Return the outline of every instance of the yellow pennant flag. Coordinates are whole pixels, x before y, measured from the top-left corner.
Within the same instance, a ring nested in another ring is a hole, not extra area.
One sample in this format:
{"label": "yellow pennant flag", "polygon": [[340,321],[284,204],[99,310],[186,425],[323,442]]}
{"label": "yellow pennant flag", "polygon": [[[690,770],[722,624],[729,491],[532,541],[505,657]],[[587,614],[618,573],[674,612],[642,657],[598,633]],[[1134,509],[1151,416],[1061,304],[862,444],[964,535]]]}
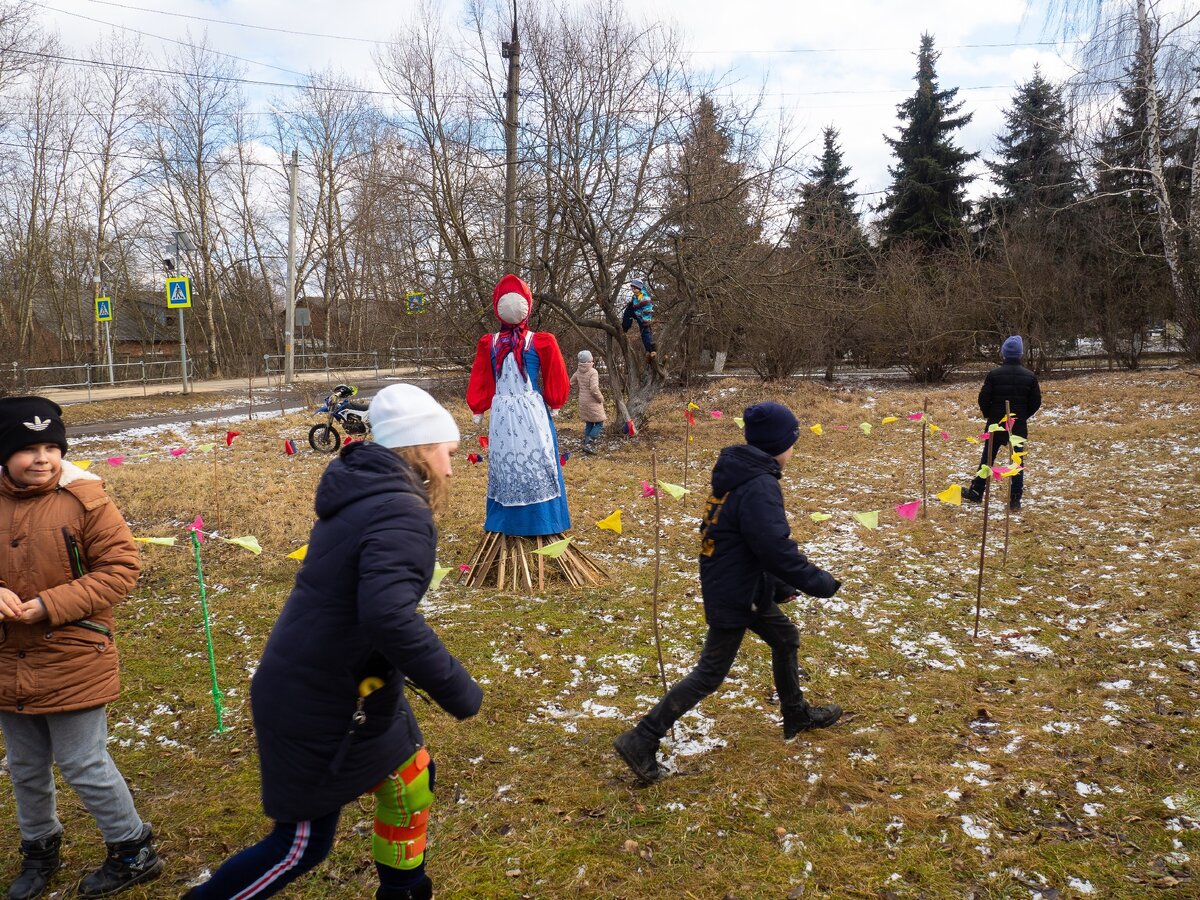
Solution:
{"label": "yellow pennant flag", "polygon": [[689,401],[687,405],[687,410],[694,410],[699,411],[701,408],[693,402]]}
{"label": "yellow pennant flag", "polygon": [[942,502],[952,505],[961,505],[961,486],[958,484],[952,484],[946,489],[936,495],[937,499]]}
{"label": "yellow pennant flag", "polygon": [[1019,473],[1024,470],[1020,467],[1016,467],[1010,468],[1001,471],[1001,477],[1013,477]]}
{"label": "yellow pennant flag", "polygon": [[886,425],[898,421],[898,417],[892,416],[888,416],[881,419],[881,424]]}
{"label": "yellow pennant flag", "polygon": [[818,423],[810,426],[810,431],[815,434],[819,436],[823,434],[822,424]]}
{"label": "yellow pennant flag", "polygon": [[740,429],[744,429],[744,419],[741,417],[734,417],[735,422]]}
{"label": "yellow pennant flag", "polygon": [[289,554],[288,553],[287,558],[303,561],[306,557],[308,549],[308,544],[306,544]]}
{"label": "yellow pennant flag", "polygon": [[997,423],[988,426],[988,432],[991,433],[999,432],[1004,430],[1004,425]]}
{"label": "yellow pennant flag", "polygon": [[853,513],[854,518],[868,529],[876,529],[878,525],[879,510],[860,513]]}
{"label": "yellow pennant flag", "polygon": [[86,470],[90,468],[93,462],[92,460],[75,460],[74,465],[81,469]]}
{"label": "yellow pennant flag", "polygon": [[859,427],[863,432],[864,434],[869,435],[871,434],[873,426],[868,422],[862,422]]}
{"label": "yellow pennant flag", "polygon": [[613,531],[618,534],[622,534],[621,510],[619,509],[595,524],[600,528]]}
{"label": "yellow pennant flag", "polygon": [[531,551],[535,554],[541,555],[550,558],[559,558],[567,549],[573,538],[568,537],[548,544],[538,549]]}
{"label": "yellow pennant flag", "polygon": [[196,448],[197,451],[203,453],[211,452],[215,448],[216,444],[211,442],[199,445]]}
{"label": "yellow pennant flag", "polygon": [[985,465],[981,465],[977,472],[975,477],[985,479],[990,478],[992,474],[991,467]]}
{"label": "yellow pennant flag", "polygon": [[1018,466],[1022,465],[1023,458],[1026,454],[1023,452],[1015,452],[1015,450],[1012,454],[1012,460],[1014,465]]}
{"label": "yellow pennant flag", "polygon": [[176,542],[176,537],[134,537],[135,541],[153,545],[166,546],[175,546]]}
{"label": "yellow pennant flag", "polygon": [[240,547],[249,551],[256,555],[260,555],[263,551],[256,537],[252,535],[248,535],[230,538],[221,538],[222,541]]}
{"label": "yellow pennant flag", "polygon": [[814,522],[818,523],[832,518],[831,514],[822,513],[818,512],[810,513],[810,519]]}
{"label": "yellow pennant flag", "polygon": [[691,491],[679,485],[660,481],[657,483],[660,487],[675,499],[679,499],[685,494]]}
{"label": "yellow pennant flag", "polygon": [[941,428],[933,423],[929,423],[929,428],[931,435],[935,435],[941,432],[942,430]]}
{"label": "yellow pennant flag", "polygon": [[439,587],[446,575],[454,570],[450,567],[442,567],[435,562],[435,565],[432,578],[430,583],[429,590],[435,590]]}
{"label": "yellow pennant flag", "polygon": [[966,439],[970,443],[978,445],[980,442],[978,439],[972,436],[967,436]]}

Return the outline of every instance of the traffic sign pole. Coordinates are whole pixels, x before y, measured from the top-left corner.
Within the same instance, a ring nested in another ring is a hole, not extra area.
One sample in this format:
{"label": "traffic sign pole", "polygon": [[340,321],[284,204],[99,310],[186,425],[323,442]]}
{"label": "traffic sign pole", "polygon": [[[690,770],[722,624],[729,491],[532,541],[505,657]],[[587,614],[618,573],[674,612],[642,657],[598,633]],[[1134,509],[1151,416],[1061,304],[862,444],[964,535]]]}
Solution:
{"label": "traffic sign pole", "polygon": [[179,326],[182,388],[184,394],[189,393],[189,386],[187,364],[186,335],[183,309],[191,307],[190,283],[188,277],[167,277],[166,282],[166,296],[168,309],[175,308],[179,313]]}
{"label": "traffic sign pole", "polygon": [[189,391],[189,385],[187,367],[187,355],[185,325],[183,308],[178,309],[180,345],[182,388],[182,392],[186,395]]}
{"label": "traffic sign pole", "polygon": [[115,377],[110,327],[111,323],[105,320],[104,325],[106,347],[107,363],[110,385],[115,385]]}

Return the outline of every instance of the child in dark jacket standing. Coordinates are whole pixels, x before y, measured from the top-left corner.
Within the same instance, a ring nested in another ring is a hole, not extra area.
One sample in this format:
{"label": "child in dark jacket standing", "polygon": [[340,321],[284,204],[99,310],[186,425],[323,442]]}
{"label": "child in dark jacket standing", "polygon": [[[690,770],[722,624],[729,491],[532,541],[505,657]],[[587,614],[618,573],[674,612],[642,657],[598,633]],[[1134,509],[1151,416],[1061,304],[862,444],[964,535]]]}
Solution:
{"label": "child in dark jacket standing", "polygon": [[637,725],[617,738],[614,747],[640,780],[651,783],[661,775],[656,756],[659,742],[679,718],[720,687],[731,668],[747,629],[760,636],[771,648],[774,683],[780,700],[785,740],[790,741],[802,731],[832,725],[843,714],[839,705],[810,706],[802,696],[797,661],[799,631],[777,604],[790,600],[799,592],[823,598],[833,597],[841,583],[807,560],[790,537],[779,480],[800,432],[797,419],[784,405],[765,401],[744,411],[745,443],[723,449],[712,472],[712,490],[701,525],[700,578],[708,630],[698,664]]}
{"label": "child in dark jacket standing", "polygon": [[158,876],[163,868],[153,844],[151,829],[138,815],[129,789],[107,750],[106,704],[117,699],[120,690],[113,610],[136,584],[140,570],[138,550],[123,516],[105,492],[102,480],[65,460],[66,434],[58,405],[42,397],[0,398],[0,642],[0,717],[21,837],[22,870],[7,890],[9,900],[27,900],[43,895],[59,866],[63,827],[57,815],[54,763],[97,822],[109,850],[105,864],[79,881],[80,897],[105,897]]}
{"label": "child in dark jacket standing", "polygon": [[426,826],[433,797],[435,768],[404,692],[405,681],[413,683],[455,718],[466,719],[479,711],[483,692],[416,610],[434,571],[437,535],[432,514],[443,506],[460,431],[450,414],[418,386],[401,384],[385,387],[371,402],[369,414],[375,441],[348,444],[327,468],[316,490],[317,519],[297,581],[269,638],[252,683],[251,702],[259,750],[264,812],[275,821],[273,830],[263,840],[227,860],[210,879],[184,895],[201,900],[269,897],[325,859],[333,844],[341,808],[366,792],[374,793],[376,805],[372,850],[379,882],[376,900],[428,900],[433,886],[424,869]]}

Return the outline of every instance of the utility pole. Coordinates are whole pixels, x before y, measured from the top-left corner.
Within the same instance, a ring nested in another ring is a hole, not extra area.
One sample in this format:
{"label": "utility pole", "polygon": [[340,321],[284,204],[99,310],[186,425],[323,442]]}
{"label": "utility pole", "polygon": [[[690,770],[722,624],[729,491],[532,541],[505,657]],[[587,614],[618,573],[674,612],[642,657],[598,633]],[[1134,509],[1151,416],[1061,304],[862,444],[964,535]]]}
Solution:
{"label": "utility pole", "polygon": [[520,70],[520,49],[519,45],[516,0],[513,0],[513,12],[511,42],[502,42],[502,58],[507,59],[509,63],[505,96],[506,102],[505,134],[506,152],[505,209],[504,228],[504,264],[508,272],[514,272],[517,265],[517,128]]}
{"label": "utility pole", "polygon": [[296,225],[298,194],[298,151],[294,147],[289,168],[289,181],[290,189],[288,255],[287,269],[284,341],[284,383],[290,385],[294,379],[294,343],[296,288]]}

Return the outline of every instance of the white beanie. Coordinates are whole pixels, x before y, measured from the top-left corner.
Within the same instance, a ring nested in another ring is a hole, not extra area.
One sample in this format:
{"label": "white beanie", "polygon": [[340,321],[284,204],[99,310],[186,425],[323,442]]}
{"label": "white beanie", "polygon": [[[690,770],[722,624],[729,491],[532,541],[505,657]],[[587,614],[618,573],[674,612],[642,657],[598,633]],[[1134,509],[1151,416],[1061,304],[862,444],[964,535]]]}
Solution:
{"label": "white beanie", "polygon": [[423,389],[411,384],[396,384],[385,387],[377,393],[370,403],[368,417],[375,442],[389,448],[395,448],[460,441],[460,432],[451,414]]}
{"label": "white beanie", "polygon": [[583,363],[589,363],[593,362],[593,356],[591,351],[585,349],[578,352],[578,362]]}

